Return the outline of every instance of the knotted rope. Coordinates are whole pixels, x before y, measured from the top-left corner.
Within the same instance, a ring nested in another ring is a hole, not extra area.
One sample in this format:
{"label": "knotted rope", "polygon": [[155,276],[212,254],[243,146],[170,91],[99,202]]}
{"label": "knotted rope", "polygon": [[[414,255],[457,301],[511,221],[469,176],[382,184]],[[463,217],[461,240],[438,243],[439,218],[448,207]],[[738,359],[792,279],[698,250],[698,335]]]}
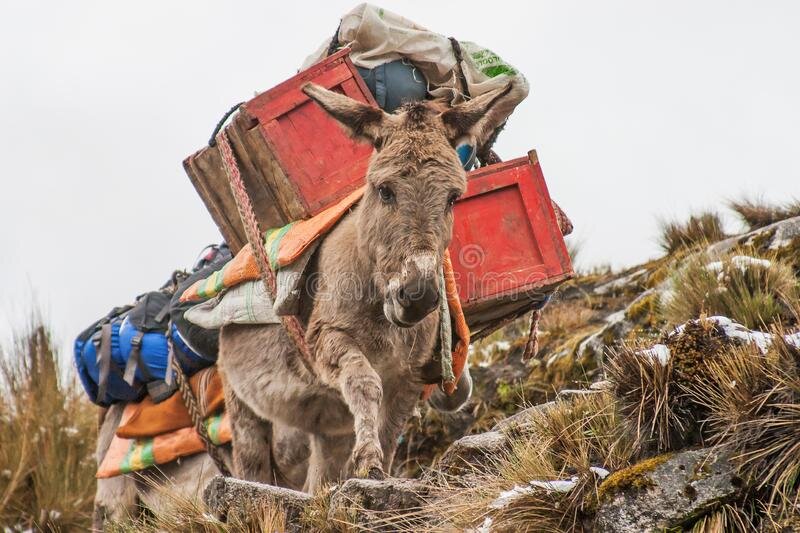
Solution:
{"label": "knotted rope", "polygon": [[[231,473],[226,464],[219,446],[211,440],[204,422],[204,418],[188,379],[181,366],[177,356],[175,357],[172,335],[168,333],[166,337],[168,345],[170,364],[173,374],[176,378],[178,387],[184,404],[192,420],[194,427],[208,454],[211,458],[222,475],[226,477],[230,477]],[[170,322],[168,332],[172,332],[172,325]]]}
{"label": "knotted rope", "polygon": [[[228,178],[240,218],[244,227],[248,242],[252,249],[260,273],[268,294],[274,303],[276,297],[277,289],[277,282],[275,273],[270,269],[268,257],[264,246],[263,234],[260,230],[251,202],[243,181],[226,132],[222,130],[216,137],[217,142],[222,158],[224,170]],[[307,365],[311,365],[311,354],[305,339],[305,330],[296,315],[280,316],[282,324],[302,359]]]}

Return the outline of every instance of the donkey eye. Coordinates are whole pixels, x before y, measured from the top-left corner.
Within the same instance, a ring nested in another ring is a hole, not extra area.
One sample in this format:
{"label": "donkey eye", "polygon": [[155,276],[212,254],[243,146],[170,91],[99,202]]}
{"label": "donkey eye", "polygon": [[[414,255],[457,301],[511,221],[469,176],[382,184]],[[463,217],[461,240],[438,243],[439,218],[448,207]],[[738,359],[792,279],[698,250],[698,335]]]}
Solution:
{"label": "donkey eye", "polygon": [[378,188],[378,193],[380,198],[383,203],[387,204],[392,203],[395,199],[395,194],[393,190],[387,185],[380,185]]}
{"label": "donkey eye", "polygon": [[451,193],[448,198],[447,204],[447,208],[448,210],[452,209],[458,199],[460,195],[457,193]]}

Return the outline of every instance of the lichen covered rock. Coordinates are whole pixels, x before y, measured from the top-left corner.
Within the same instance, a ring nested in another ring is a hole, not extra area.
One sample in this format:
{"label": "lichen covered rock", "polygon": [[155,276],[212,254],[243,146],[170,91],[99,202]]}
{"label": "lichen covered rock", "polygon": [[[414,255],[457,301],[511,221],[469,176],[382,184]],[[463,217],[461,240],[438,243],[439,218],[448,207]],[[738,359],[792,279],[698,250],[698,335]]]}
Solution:
{"label": "lichen covered rock", "polygon": [[708,448],[659,456],[611,474],[600,486],[598,493],[599,501],[596,522],[596,532],[637,533],[645,531],[656,531],[689,524],[695,519],[721,503],[734,500],[739,494],[742,483],[727,455]]}

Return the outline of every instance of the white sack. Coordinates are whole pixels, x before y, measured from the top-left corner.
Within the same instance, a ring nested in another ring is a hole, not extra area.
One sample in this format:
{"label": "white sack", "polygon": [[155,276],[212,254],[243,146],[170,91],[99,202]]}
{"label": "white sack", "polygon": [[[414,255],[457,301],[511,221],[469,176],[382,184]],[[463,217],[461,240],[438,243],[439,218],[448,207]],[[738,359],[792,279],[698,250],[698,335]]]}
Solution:
{"label": "white sack", "polygon": [[[451,43],[447,37],[430,31],[405,18],[365,2],[343,16],[339,32],[339,43],[352,49],[350,57],[355,65],[366,68],[371,68],[405,57],[424,73],[429,83],[428,93],[438,98],[445,98],[454,106],[466,97],[460,91],[460,83],[455,69],[456,60]],[[505,99],[500,122],[504,121],[521,101],[527,96],[529,89],[527,81],[523,75],[492,51],[472,42],[460,41],[463,58],[462,66],[471,98],[475,97],[513,82],[514,86],[510,95]],[[306,59],[301,68],[307,68],[325,57],[330,43],[326,41],[317,51]]]}

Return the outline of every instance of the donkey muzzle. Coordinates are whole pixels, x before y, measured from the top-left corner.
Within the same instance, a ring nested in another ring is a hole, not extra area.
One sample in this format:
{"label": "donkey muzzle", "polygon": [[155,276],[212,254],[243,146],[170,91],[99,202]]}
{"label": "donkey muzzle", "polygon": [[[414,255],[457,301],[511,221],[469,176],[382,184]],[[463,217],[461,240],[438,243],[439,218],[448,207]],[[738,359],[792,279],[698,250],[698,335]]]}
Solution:
{"label": "donkey muzzle", "polygon": [[420,268],[420,266],[426,266],[429,261],[423,262],[417,258],[411,259],[411,267],[406,269],[401,277],[390,284],[389,297],[385,302],[384,309],[387,319],[401,327],[410,327],[419,322],[438,307],[440,299],[439,277],[435,268]]}

